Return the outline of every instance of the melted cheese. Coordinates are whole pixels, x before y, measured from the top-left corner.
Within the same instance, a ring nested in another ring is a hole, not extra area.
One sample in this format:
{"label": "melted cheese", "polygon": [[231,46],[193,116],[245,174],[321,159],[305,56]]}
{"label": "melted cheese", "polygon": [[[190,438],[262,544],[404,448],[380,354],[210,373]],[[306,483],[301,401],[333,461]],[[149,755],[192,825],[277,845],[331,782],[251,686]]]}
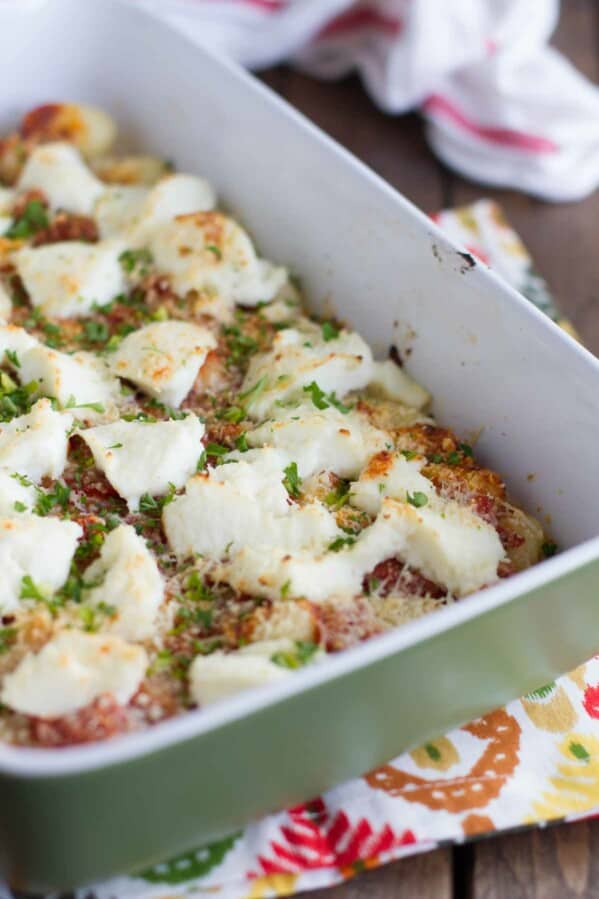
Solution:
{"label": "melted cheese", "polygon": [[287,677],[290,670],[273,662],[271,657],[278,652],[293,651],[294,645],[292,640],[279,640],[258,642],[250,644],[233,653],[226,654],[218,651],[206,656],[196,656],[189,670],[190,693],[194,701],[201,706],[220,700],[238,692],[266,684],[277,682]]}
{"label": "melted cheese", "polygon": [[[408,504],[395,504],[395,513],[401,520],[405,536],[405,545],[399,552],[401,559],[409,566],[420,571],[431,580],[443,586],[455,596],[463,596],[495,582],[498,578],[497,567],[506,555],[496,530],[469,509],[449,500],[438,507],[431,505],[416,509]],[[394,501],[386,500],[383,505],[390,503]]]}
{"label": "melted cheese", "polygon": [[94,216],[102,239],[114,237],[134,226],[139,220],[148,191],[146,187],[131,185],[111,185],[105,189],[104,193],[98,199],[95,206]]}
{"label": "melted cheese", "polygon": [[111,363],[114,373],[131,381],[148,394],[171,406],[178,407],[188,394],[210,350],[216,346],[216,339],[208,329],[186,322],[172,320],[164,322],[156,322],[143,327],[125,337],[118,349],[111,357]]}
{"label": "melted cheese", "polygon": [[27,476],[37,483],[45,476],[56,478],[60,477],[66,464],[67,444],[67,433],[73,424],[73,417],[68,413],[54,411],[48,399],[40,399],[27,414],[15,418],[8,422],[0,424],[0,466]]}
{"label": "melted cheese", "polygon": [[23,479],[16,475],[8,469],[0,469],[0,516],[13,516],[22,512],[32,511],[36,501],[36,491],[32,484],[27,483],[23,483]]}
{"label": "melted cheese", "polygon": [[179,557],[186,557],[197,552],[216,561],[243,545],[258,543],[261,547],[280,546],[290,548],[319,547],[330,541],[339,533],[334,518],[320,503],[315,502],[300,506],[290,503],[287,492],[282,483],[285,468],[289,461],[285,455],[274,449],[261,449],[241,454],[231,454],[237,461],[197,475],[188,482],[185,495],[178,497],[163,510],[163,524],[170,546]]}
{"label": "melted cheese", "polygon": [[18,369],[6,354],[7,350],[11,355],[16,353],[17,359],[20,362],[23,353],[28,350],[39,345],[39,341],[27,332],[24,328],[9,324],[0,325],[0,360],[2,364],[7,365],[18,372]]}
{"label": "melted cheese", "polygon": [[350,485],[351,504],[373,516],[379,513],[384,497],[391,497],[406,502],[408,494],[423,493],[430,502],[437,497],[433,483],[421,474],[420,470],[425,462],[424,456],[408,460],[400,453],[381,453],[371,459],[369,464],[362,472],[358,480]]}
{"label": "melted cheese", "polygon": [[102,694],[110,694],[122,705],[128,703],[142,681],[147,665],[147,656],[143,648],[129,644],[115,636],[93,634],[72,630],[62,632],[45,645],[39,653],[26,655],[15,671],[5,677],[0,696],[4,704],[21,713],[49,718],[59,717],[85,707]]}
{"label": "melted cheese", "polygon": [[49,597],[63,585],[67,577],[78,539],[82,533],[81,527],[74,522],[27,514],[12,517],[0,518],[0,564],[2,571],[0,582],[0,610],[4,613],[19,607],[23,577],[29,575],[38,589]]}
{"label": "melted cheese", "polygon": [[84,316],[93,311],[94,306],[108,303],[125,290],[125,281],[119,257],[125,248],[120,241],[105,241],[95,244],[73,241],[65,241],[35,248],[25,247],[14,254],[14,263],[28,293],[33,306],[40,308],[43,313],[58,318]]}
{"label": "melted cheese", "polygon": [[[105,409],[113,405],[119,397],[119,383],[111,374],[108,367],[102,358],[87,352],[79,352],[69,355],[39,344],[23,353],[20,359],[20,368],[15,371],[22,383],[38,381],[40,393],[56,398],[63,407],[82,407],[88,404],[98,404]],[[82,408],[74,412],[78,417],[89,417],[94,410]]]}
{"label": "melted cheese", "polygon": [[78,432],[92,452],[96,466],[103,472],[116,491],[126,500],[131,510],[137,509],[141,495],[159,496],[167,493],[171,484],[181,488],[195,470],[203,448],[201,442],[205,427],[195,415],[190,414],[185,419],[152,423],[136,421],[122,421],[90,428]]}
{"label": "melted cheese", "polygon": [[95,203],[104,190],[104,185],[85,164],[76,148],[68,143],[57,142],[41,144],[32,151],[25,164],[17,185],[19,191],[37,189],[43,192],[53,210],[60,210],[91,216]]}
{"label": "melted cheese", "polygon": [[339,400],[351,390],[362,388],[369,382],[372,372],[372,356],[370,348],[357,333],[342,331],[336,339],[324,342],[318,335],[319,329],[305,331],[291,328],[277,332],[270,352],[253,356],[241,390],[246,393],[253,390],[247,398],[247,410],[253,418],[262,419],[276,408],[276,403],[290,402],[295,398],[306,399],[303,389],[314,381],[325,394],[334,393]]}
{"label": "melted cheese", "polygon": [[237,590],[276,599],[282,595],[301,596],[316,602],[338,596],[360,594],[364,577],[380,562],[395,556],[457,596],[465,595],[496,581],[498,564],[504,557],[504,551],[496,531],[468,509],[455,503],[446,503],[441,511],[426,507],[419,509],[392,499],[384,499],[376,521],[361,533],[354,544],[337,552],[330,551],[318,554],[306,551],[290,553],[288,549],[278,547],[265,552],[263,547],[247,546],[234,553],[219,575]]}
{"label": "melted cheese", "polygon": [[372,375],[369,385],[389,399],[400,402],[412,408],[420,410],[429,404],[431,399],[430,394],[414,380],[408,376],[406,372],[394,362],[389,360],[374,362]]}
{"label": "melted cheese", "polygon": [[247,433],[247,443],[252,446],[264,446],[269,445],[282,449],[296,462],[300,476],[305,478],[316,472],[323,470],[332,471],[344,478],[357,476],[370,457],[390,444],[388,435],[369,424],[366,418],[354,410],[344,414],[334,407],[318,410],[312,405],[303,404],[296,408],[276,409],[276,418]]}
{"label": "melted cheese", "polygon": [[[402,502],[394,506],[396,515],[400,515],[404,523],[406,544],[399,554],[404,562],[458,596],[469,593],[497,580],[497,566],[504,557],[504,551],[496,530],[468,507],[438,495],[432,482],[419,473],[425,461],[423,457],[408,460],[400,454],[394,455],[382,454],[374,457],[359,479],[350,486],[351,504],[375,516],[388,501],[386,496]],[[409,495],[422,494],[427,500],[419,509],[410,504]]]}
{"label": "melted cheese", "polygon": [[98,559],[87,568],[84,574],[84,584],[95,585],[83,592],[83,600],[93,606],[115,608],[115,615],[107,614],[104,629],[130,640],[142,640],[152,636],[158,610],[164,595],[164,583],[156,563],[145,542],[130,525],[120,525],[107,536]]}
{"label": "melted cheese", "polygon": [[363,578],[381,561],[395,555],[404,543],[403,530],[396,517],[386,511],[372,525],[363,531],[354,544],[338,551],[323,548],[318,552],[307,550],[291,551],[278,545],[265,552],[262,546],[245,546],[234,553],[219,571],[219,576],[239,591],[279,600],[282,595],[301,597],[317,602],[336,597],[351,596],[361,592]]}
{"label": "melted cheese", "polygon": [[179,173],[165,176],[147,193],[136,226],[133,231],[134,240],[138,244],[148,239],[152,232],[160,226],[170,222],[177,217],[212,210],[216,203],[216,195],[207,180],[191,175]]}
{"label": "melted cheese", "polygon": [[[0,321],[9,321],[12,311],[12,299],[9,293],[2,283],[0,281]],[[1,227],[0,232],[1,234]]]}
{"label": "melted cheese", "polygon": [[149,244],[157,268],[168,275],[176,292],[182,296],[193,290],[199,295],[198,302],[205,312],[221,317],[236,303],[252,305],[273,299],[287,278],[286,271],[258,258],[247,233],[232,220],[219,212],[201,212],[179,216],[154,231]]}
{"label": "melted cheese", "polygon": [[11,227],[13,220],[12,211],[12,207],[17,193],[11,189],[0,186],[0,236],[4,235],[7,230]]}

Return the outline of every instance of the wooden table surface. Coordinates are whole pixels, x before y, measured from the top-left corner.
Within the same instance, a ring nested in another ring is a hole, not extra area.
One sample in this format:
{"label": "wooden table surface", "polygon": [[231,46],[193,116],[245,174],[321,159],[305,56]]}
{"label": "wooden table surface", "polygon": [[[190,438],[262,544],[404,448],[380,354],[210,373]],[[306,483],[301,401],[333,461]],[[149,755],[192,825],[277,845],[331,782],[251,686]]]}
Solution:
{"label": "wooden table surface", "polygon": [[[551,205],[509,190],[495,190],[469,182],[444,168],[428,150],[421,120],[415,114],[389,118],[376,110],[354,77],[335,83],[320,83],[281,66],[262,73],[267,83],[427,212],[468,203],[482,196],[496,198],[530,250],[535,261],[561,307],[577,327],[586,345],[599,355],[599,192],[580,203]],[[360,877],[342,887],[312,894],[317,899],[356,899],[367,894],[374,899],[534,899],[599,899],[599,820],[499,837],[409,858]],[[599,82],[599,3],[595,0],[563,0],[561,20],[553,42],[595,83]]]}

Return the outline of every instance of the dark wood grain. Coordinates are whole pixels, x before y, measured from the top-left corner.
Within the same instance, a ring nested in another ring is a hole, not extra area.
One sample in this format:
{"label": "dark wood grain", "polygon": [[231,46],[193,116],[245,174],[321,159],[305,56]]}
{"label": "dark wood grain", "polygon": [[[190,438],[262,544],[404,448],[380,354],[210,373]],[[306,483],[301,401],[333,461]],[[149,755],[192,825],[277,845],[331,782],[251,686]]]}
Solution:
{"label": "dark wood grain", "polygon": [[585,821],[574,824],[505,837],[500,840],[484,840],[477,845],[473,868],[469,899],[599,899],[599,827]]}
{"label": "dark wood grain", "polygon": [[331,889],[314,891],[310,895],[310,899],[375,899],[443,899],[453,899],[452,858],[450,849],[440,849],[435,851],[414,856],[361,875],[342,886]]}
{"label": "dark wood grain", "polygon": [[[522,237],[563,310],[574,322],[587,346],[599,355],[599,193],[574,204],[548,204],[510,190],[497,190],[475,184],[444,168],[428,150],[423,122],[416,114],[390,118],[375,109],[355,76],[335,83],[322,83],[282,66],[263,73],[264,81],[426,211],[473,202],[485,195],[498,201]],[[366,874],[341,887],[311,894],[317,899],[356,899],[365,895],[378,899],[599,899],[599,820],[530,831],[429,853],[407,859]],[[595,0],[563,0],[560,22],[553,43],[588,77],[599,83],[599,3]]]}

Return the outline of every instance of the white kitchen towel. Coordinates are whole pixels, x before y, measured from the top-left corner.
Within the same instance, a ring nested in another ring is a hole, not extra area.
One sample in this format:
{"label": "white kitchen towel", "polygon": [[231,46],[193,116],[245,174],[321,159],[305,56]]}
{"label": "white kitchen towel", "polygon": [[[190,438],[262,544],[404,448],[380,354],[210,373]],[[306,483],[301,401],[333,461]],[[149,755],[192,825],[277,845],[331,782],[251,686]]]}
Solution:
{"label": "white kitchen towel", "polygon": [[357,69],[374,101],[384,110],[394,114],[417,108],[426,117],[429,143],[445,163],[471,178],[487,184],[514,187],[551,201],[578,200],[599,186],[599,89],[584,78],[547,43],[559,17],[559,0],[319,0],[126,0],[146,8],[176,26],[194,40],[216,49],[249,67],[258,69],[286,59],[317,77],[335,78]]}
{"label": "white kitchen towel", "polygon": [[[445,163],[468,177],[486,184],[514,187],[551,201],[570,201],[582,198],[599,186],[599,90],[547,44],[559,17],[559,0],[304,0],[121,0],[147,9],[196,40],[256,70],[285,60],[318,77],[330,79],[358,70],[372,98],[383,110],[395,114],[418,108],[426,118],[428,139],[434,151]],[[0,0],[0,49],[8,41],[13,53],[17,22],[50,0]]]}

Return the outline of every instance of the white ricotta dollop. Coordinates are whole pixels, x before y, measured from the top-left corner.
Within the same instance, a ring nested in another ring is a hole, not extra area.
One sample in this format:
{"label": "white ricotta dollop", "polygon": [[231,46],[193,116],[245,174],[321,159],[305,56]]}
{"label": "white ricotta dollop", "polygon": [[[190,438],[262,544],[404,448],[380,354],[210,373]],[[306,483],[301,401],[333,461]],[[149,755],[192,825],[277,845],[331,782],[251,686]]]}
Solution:
{"label": "white ricotta dollop", "polygon": [[44,476],[59,478],[66,464],[68,434],[73,422],[73,417],[69,413],[53,411],[50,400],[43,398],[36,402],[29,413],[0,424],[0,466],[25,475],[35,482],[39,482]]}
{"label": "white ricotta dollop", "polygon": [[71,630],[62,632],[51,640],[36,654],[30,653],[23,658],[16,670],[5,677],[0,696],[4,704],[21,713],[49,718],[59,717],[83,708],[103,694],[109,694],[121,705],[126,705],[140,685],[147,667],[147,655],[142,647],[129,644],[117,636],[94,634]]}
{"label": "white ricotta dollop", "polygon": [[137,510],[141,495],[157,496],[167,494],[172,483],[176,488],[183,486],[195,469],[203,448],[201,441],[205,427],[195,415],[191,414],[180,420],[153,422],[121,421],[82,430],[78,432],[93,454],[95,463],[122,498],[126,500],[131,510]]}
{"label": "white ricotta dollop", "polygon": [[79,152],[72,144],[64,142],[43,143],[32,151],[25,164],[17,184],[18,192],[37,188],[43,192],[53,210],[61,210],[91,216],[96,201],[105,189],[104,185],[85,164]]}
{"label": "white ricotta dollop", "polygon": [[[258,420],[265,417],[282,402],[305,401],[307,397],[303,390],[314,382],[325,397],[321,397],[316,390],[314,394],[317,404],[329,406],[335,404],[325,396],[332,393],[338,401],[348,392],[366,386],[372,375],[372,353],[365,341],[355,332],[341,331],[335,339],[324,341],[319,337],[320,329],[301,330],[290,328],[277,332],[271,351],[252,357],[241,391],[247,394],[247,408],[250,415]],[[313,403],[315,410],[319,407]]]}
{"label": "white ricotta dollop", "polygon": [[297,407],[273,409],[275,417],[246,434],[248,444],[254,447],[271,445],[284,451],[296,462],[301,477],[305,478],[316,472],[324,470],[332,471],[344,478],[357,476],[371,456],[390,445],[389,436],[369,423],[366,417],[354,410],[344,413],[332,406],[323,410],[316,409],[313,404],[303,403]]}
{"label": "white ricotta dollop", "polygon": [[206,705],[247,689],[279,681],[289,676],[290,670],[272,661],[272,657],[278,652],[292,651],[294,646],[291,640],[283,639],[252,643],[232,653],[225,653],[218,651],[206,656],[196,656],[189,670],[190,693],[194,701],[200,705]]}
{"label": "white ricotta dollop", "polygon": [[14,254],[14,263],[33,306],[39,308],[44,314],[58,318],[85,316],[93,310],[94,306],[107,304],[125,290],[126,285],[119,257],[125,248],[124,244],[118,240],[108,240],[94,244],[76,241],[67,241],[36,247],[24,247]]}
{"label": "white ricotta dollop", "polygon": [[113,377],[107,365],[103,359],[91,353],[82,351],[71,354],[62,353],[41,344],[24,352],[20,358],[20,366],[16,373],[24,384],[34,381],[39,383],[39,392],[57,399],[63,407],[84,407],[90,404],[96,404],[105,409],[111,406],[118,400],[120,392],[118,380]]}
{"label": "white ricotta dollop", "polygon": [[216,345],[216,337],[206,328],[186,322],[174,320],[149,324],[129,334],[121,343],[111,358],[112,371],[119,376],[133,382],[143,391],[169,405],[178,407],[188,394],[208,354]]}
{"label": "white ricotta dollop", "polygon": [[81,527],[74,522],[28,514],[23,514],[12,517],[0,518],[0,563],[2,574],[0,581],[0,608],[2,612],[12,611],[19,606],[24,577],[29,576],[37,588],[48,597],[63,585],[67,578],[78,539],[82,533]]}
{"label": "white ricotta dollop", "polygon": [[164,583],[155,560],[144,541],[131,525],[120,525],[108,534],[97,559],[84,572],[84,583],[89,586],[83,591],[83,601],[93,606],[114,608],[114,615],[107,613],[105,629],[126,639],[141,640],[152,637],[157,613],[164,595]]}
{"label": "white ricotta dollop", "polygon": [[320,547],[337,536],[338,530],[334,518],[318,501],[300,506],[291,502],[283,484],[284,470],[290,461],[285,454],[270,447],[229,456],[237,461],[196,475],[188,482],[185,494],[177,498],[163,510],[163,523],[170,546],[177,555],[185,557],[197,552],[216,560],[244,545],[277,546],[292,548]]}
{"label": "white ricotta dollop", "polygon": [[36,490],[29,480],[8,469],[1,468],[0,473],[0,517],[11,517],[17,514],[32,511],[37,498]]}
{"label": "white ricotta dollop", "polygon": [[248,234],[231,219],[219,212],[210,211],[179,215],[153,231],[149,244],[157,269],[168,275],[176,292],[182,296],[193,290],[199,294],[198,302],[204,304],[205,311],[218,317],[225,317],[235,303],[250,305],[272,300],[288,278],[286,271],[258,258]]}

